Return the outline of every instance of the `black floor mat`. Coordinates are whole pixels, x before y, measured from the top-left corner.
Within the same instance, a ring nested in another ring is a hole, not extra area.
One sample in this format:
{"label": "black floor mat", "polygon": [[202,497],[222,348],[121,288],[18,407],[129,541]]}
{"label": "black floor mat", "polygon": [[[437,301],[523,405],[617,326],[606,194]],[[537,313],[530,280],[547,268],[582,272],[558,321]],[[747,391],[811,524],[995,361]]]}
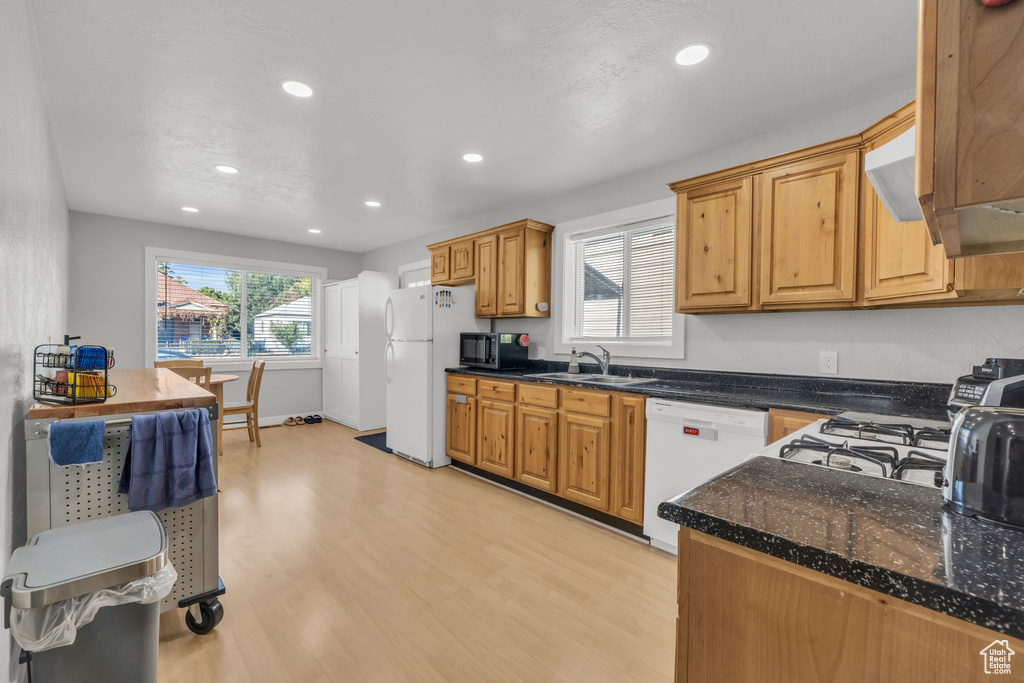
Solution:
{"label": "black floor mat", "polygon": [[392,450],[386,446],[386,431],[384,432],[355,437],[356,440],[361,442],[387,453],[392,453]]}

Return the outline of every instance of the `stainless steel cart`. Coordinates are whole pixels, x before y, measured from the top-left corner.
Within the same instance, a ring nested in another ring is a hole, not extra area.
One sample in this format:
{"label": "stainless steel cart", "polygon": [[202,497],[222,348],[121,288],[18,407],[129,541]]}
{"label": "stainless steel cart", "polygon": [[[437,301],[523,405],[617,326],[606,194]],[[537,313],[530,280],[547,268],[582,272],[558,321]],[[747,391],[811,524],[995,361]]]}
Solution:
{"label": "stainless steel cart", "polygon": [[[102,416],[106,421],[103,462],[82,466],[59,467],[48,456],[47,436],[49,425],[57,421],[66,422],[95,420],[99,417],[27,419],[25,423],[26,444],[27,530],[29,537],[46,530],[129,512],[127,496],[117,490],[129,443],[129,430],[132,416],[166,411],[143,412]],[[223,617],[223,608],[218,598],[226,591],[219,577],[218,536],[218,494],[198,500],[188,506],[166,509],[158,512],[169,535],[169,559],[178,572],[178,579],[171,592],[161,603],[161,612],[177,607],[187,608],[186,624],[196,634],[209,633]],[[199,406],[209,411],[214,469],[218,473],[218,405]]]}

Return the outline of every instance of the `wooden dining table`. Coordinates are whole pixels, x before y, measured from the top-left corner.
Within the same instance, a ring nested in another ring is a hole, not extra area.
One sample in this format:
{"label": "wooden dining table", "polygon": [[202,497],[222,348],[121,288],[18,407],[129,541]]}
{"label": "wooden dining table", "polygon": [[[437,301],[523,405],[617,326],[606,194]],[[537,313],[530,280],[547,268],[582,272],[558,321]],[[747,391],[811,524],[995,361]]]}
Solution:
{"label": "wooden dining table", "polygon": [[220,415],[218,422],[218,454],[223,455],[223,428],[224,424],[223,411],[224,406],[223,391],[223,385],[228,382],[232,382],[239,379],[239,375],[225,374],[211,374],[209,382],[210,384],[210,390],[216,398],[218,405],[218,411]]}

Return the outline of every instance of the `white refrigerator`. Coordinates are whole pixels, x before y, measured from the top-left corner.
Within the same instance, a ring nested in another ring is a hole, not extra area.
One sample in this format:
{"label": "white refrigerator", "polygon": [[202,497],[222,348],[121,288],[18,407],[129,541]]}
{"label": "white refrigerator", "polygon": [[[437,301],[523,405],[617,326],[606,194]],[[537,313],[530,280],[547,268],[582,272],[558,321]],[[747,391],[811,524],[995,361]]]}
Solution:
{"label": "white refrigerator", "polygon": [[445,368],[459,366],[460,333],[484,331],[490,327],[488,321],[475,319],[475,288],[470,286],[457,287],[422,286],[392,291],[385,305],[385,357],[387,424],[386,445],[398,455],[432,468],[450,464],[445,447],[445,411],[446,385]]}

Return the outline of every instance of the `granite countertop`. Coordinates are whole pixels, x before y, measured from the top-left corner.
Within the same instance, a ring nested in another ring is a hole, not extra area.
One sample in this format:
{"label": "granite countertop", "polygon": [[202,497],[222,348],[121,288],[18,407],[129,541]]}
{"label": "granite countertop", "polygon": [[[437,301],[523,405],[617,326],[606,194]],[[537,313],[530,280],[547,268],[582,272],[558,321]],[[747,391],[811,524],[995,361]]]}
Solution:
{"label": "granite countertop", "polygon": [[1017,638],[1024,637],[1024,532],[944,511],[940,490],[767,457],[756,457],[660,506],[658,516],[695,530]]}
{"label": "granite countertop", "polygon": [[[499,371],[468,367],[448,368],[447,372],[454,373],[642,394],[653,397],[718,405],[762,409],[785,409],[826,414],[837,414],[849,411],[947,421],[946,402],[951,385],[777,375],[649,368],[636,366],[612,366],[609,374],[654,380],[633,385],[599,385],[579,381],[532,377],[535,373],[564,372],[566,363],[531,361],[531,368]],[[597,366],[581,364],[582,372],[599,373]]]}

